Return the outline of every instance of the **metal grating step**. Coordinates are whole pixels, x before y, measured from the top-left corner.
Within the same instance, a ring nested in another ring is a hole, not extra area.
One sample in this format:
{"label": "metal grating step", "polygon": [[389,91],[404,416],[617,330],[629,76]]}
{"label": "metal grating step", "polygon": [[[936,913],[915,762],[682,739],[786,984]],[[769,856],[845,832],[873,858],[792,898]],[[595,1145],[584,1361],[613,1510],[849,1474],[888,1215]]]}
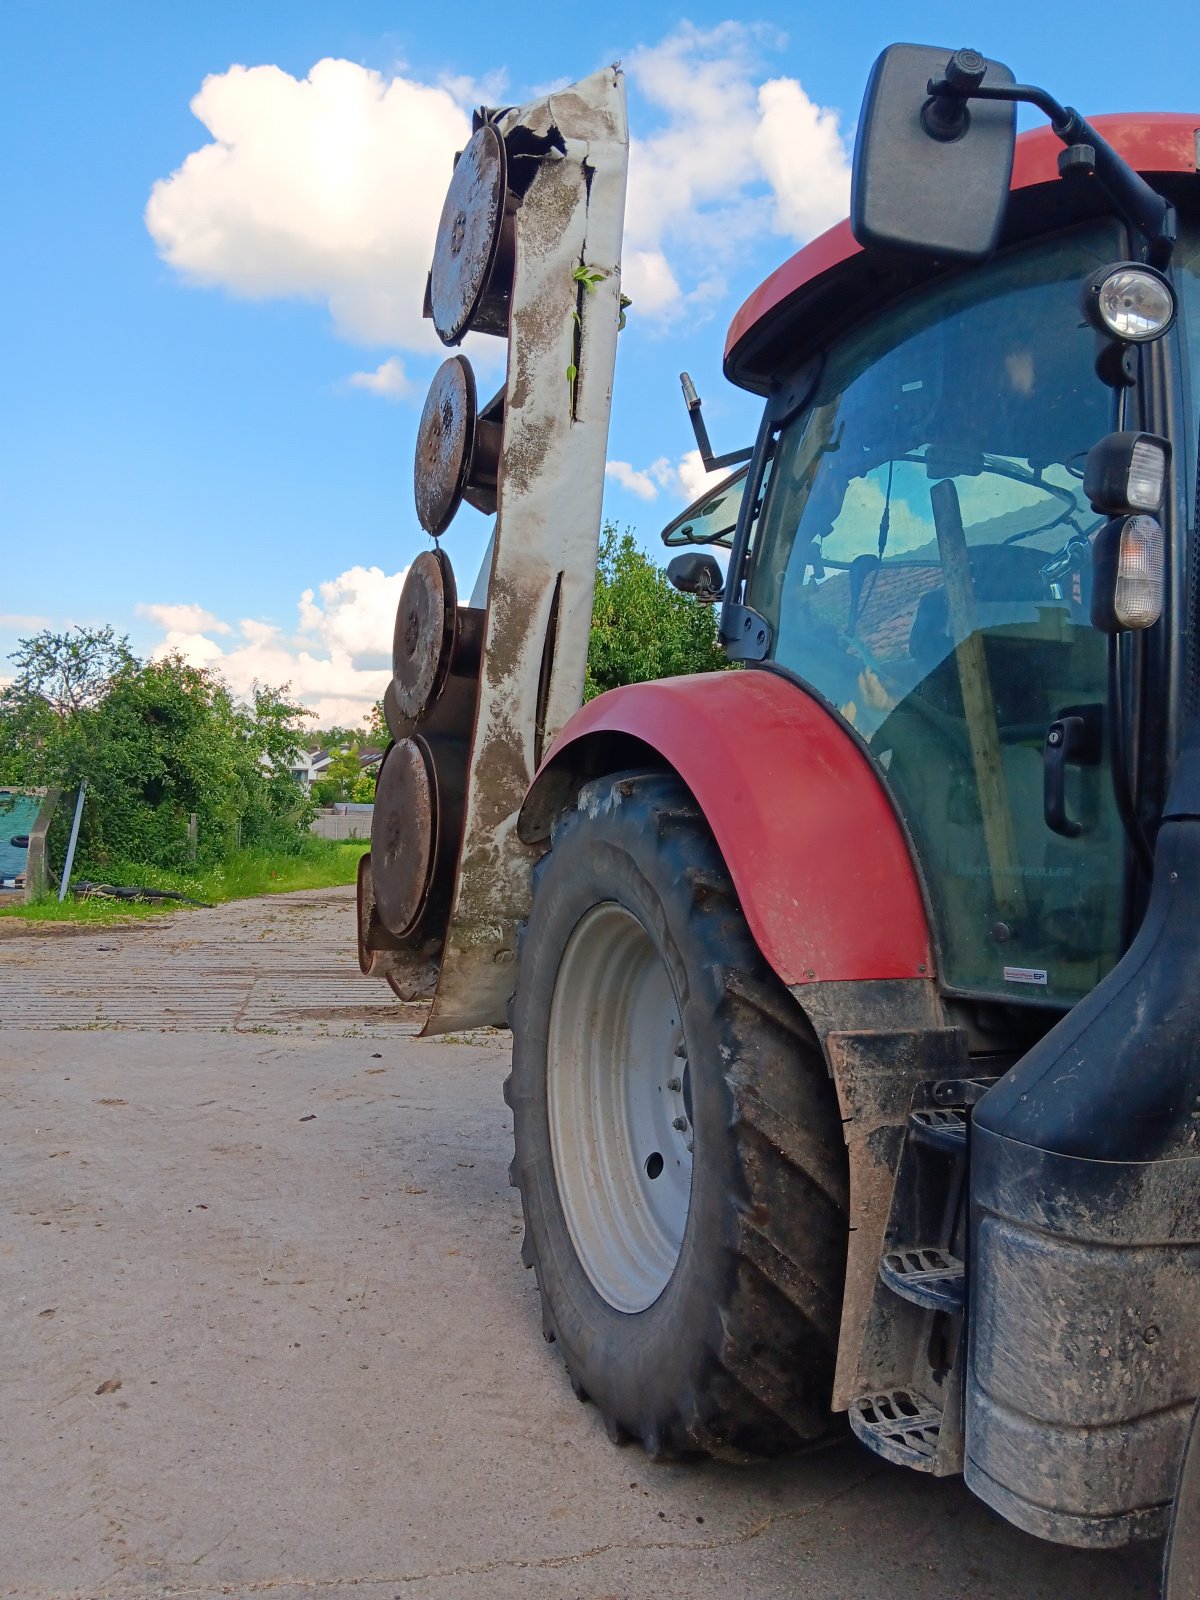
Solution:
{"label": "metal grating step", "polygon": [[925,1309],[953,1312],[962,1312],[965,1301],[965,1273],[962,1261],[938,1247],[922,1246],[907,1246],[885,1253],[879,1265],[879,1275],[884,1284],[899,1296]]}
{"label": "metal grating step", "polygon": [[915,1140],[942,1152],[954,1155],[964,1154],[966,1149],[968,1113],[965,1108],[959,1107],[925,1109],[912,1111],[909,1118],[910,1133]]}
{"label": "metal grating step", "polygon": [[859,1397],[851,1403],[848,1414],[852,1430],[865,1445],[889,1461],[921,1471],[933,1472],[939,1443],[942,1414],[938,1405],[905,1389]]}

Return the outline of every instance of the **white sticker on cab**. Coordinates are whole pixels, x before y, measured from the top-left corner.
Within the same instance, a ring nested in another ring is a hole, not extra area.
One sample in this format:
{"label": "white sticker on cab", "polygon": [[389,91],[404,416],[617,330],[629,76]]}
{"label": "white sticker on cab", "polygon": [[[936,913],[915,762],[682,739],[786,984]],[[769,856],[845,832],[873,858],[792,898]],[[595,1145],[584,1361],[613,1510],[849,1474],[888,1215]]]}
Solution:
{"label": "white sticker on cab", "polygon": [[1025,967],[1014,967],[1004,966],[1003,971],[1003,979],[1008,982],[1046,986],[1048,982],[1048,975],[1046,969],[1037,969]]}

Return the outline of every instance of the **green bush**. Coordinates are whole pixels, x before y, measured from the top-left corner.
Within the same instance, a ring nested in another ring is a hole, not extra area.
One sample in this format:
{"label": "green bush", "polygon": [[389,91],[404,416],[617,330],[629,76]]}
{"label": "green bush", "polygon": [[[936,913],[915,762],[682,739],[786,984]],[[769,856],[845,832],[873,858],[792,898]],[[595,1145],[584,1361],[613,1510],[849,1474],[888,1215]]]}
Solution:
{"label": "green bush", "polygon": [[21,643],[14,657],[19,674],[0,696],[0,778],[10,783],[59,784],[68,794],[51,830],[50,854],[56,866],[63,860],[72,811],[69,792],[88,779],[75,872],[103,878],[117,862],[179,870],[193,863],[188,818],[196,816],[195,865],[220,863],[240,847],[284,854],[303,850],[314,805],[290,773],[306,713],[281,690],[256,688],[251,703],[238,702],[217,673],[189,665],[178,654],[142,663],[107,629],[94,634],[78,629],[67,635],[42,634]]}
{"label": "green bush", "polygon": [[630,530],[619,533],[614,524],[606,524],[600,542],[584,697],[589,700],[601,692],[628,683],[727,668],[730,664],[719,645],[714,607],[674,589],[663,572],[637,546]]}

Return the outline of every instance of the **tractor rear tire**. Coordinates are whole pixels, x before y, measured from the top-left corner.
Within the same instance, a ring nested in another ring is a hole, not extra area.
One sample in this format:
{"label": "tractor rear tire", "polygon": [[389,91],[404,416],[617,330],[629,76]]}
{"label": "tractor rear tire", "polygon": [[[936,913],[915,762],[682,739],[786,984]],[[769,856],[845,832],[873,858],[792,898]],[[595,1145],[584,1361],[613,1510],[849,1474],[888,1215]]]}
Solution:
{"label": "tractor rear tire", "polygon": [[655,1458],[701,1454],[741,1460],[791,1452],[827,1434],[847,1248],[847,1162],[837,1103],[818,1042],[795,1000],[767,966],[745,922],[720,852],[692,797],[676,777],[660,773],[628,773],[589,782],[553,829],[551,849],[535,869],[531,914],[520,938],[517,988],[510,1006],[514,1064],[504,1092],[514,1115],[515,1155],[509,1178],[521,1191],[525,1222],[523,1261],[537,1270],[546,1339],[559,1343],[576,1394],[597,1404],[614,1440],[638,1439]]}

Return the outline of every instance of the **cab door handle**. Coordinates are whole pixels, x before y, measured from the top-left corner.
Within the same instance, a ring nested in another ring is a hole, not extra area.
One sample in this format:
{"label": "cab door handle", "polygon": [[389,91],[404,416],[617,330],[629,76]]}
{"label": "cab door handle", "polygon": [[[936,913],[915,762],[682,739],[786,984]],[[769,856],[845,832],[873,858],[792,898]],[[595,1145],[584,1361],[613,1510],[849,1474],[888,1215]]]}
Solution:
{"label": "cab door handle", "polygon": [[1082,824],[1067,814],[1065,790],[1066,766],[1083,753],[1086,736],[1084,718],[1078,715],[1066,715],[1053,722],[1047,733],[1043,753],[1044,815],[1047,826],[1060,835],[1071,838],[1079,836],[1083,832]]}
{"label": "cab door handle", "polygon": [[1104,708],[1099,705],[1083,705],[1069,708],[1052,723],[1046,735],[1043,752],[1044,816],[1047,827],[1066,838],[1078,837],[1083,831],[1083,824],[1068,815],[1066,803],[1066,769],[1068,765],[1098,765],[1102,759],[1104,740]]}

